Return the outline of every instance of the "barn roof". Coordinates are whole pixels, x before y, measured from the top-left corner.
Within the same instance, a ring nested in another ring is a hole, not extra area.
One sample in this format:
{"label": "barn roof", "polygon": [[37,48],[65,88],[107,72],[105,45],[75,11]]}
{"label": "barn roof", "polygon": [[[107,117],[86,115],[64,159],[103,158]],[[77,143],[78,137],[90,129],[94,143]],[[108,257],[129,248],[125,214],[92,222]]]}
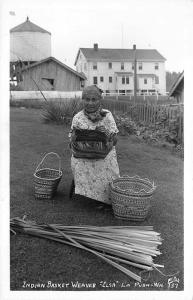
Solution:
{"label": "barn roof", "polygon": [[23,67],[21,71],[29,70],[30,69],[40,65],[44,63],[49,61],[53,61],[58,64],[63,68],[71,72],[75,75],[85,80],[86,78],[84,74],[82,73],[80,73],[74,70],[68,66],[64,64],[55,58],[53,57],[49,57],[47,58],[32,64],[28,66]]}
{"label": "barn roof", "polygon": [[171,87],[171,89],[170,89],[168,97],[170,97],[174,96],[180,92],[178,91],[181,91],[184,85],[184,71],[182,71],[182,72],[178,77]]}
{"label": "barn roof", "polygon": [[26,21],[18,25],[10,30],[10,32],[38,32],[47,33],[51,35],[51,33],[42,28],[35,24],[28,20],[30,19],[27,17]]}
{"label": "barn roof", "polygon": [[[96,50],[93,48],[80,48],[77,55],[75,62],[75,66],[80,52],[81,51],[86,58],[87,60],[94,61],[96,60],[101,61],[133,61],[134,59],[134,53],[133,49],[111,49],[99,48]],[[166,59],[155,49],[136,49],[136,57],[138,60],[142,60],[165,61]]]}

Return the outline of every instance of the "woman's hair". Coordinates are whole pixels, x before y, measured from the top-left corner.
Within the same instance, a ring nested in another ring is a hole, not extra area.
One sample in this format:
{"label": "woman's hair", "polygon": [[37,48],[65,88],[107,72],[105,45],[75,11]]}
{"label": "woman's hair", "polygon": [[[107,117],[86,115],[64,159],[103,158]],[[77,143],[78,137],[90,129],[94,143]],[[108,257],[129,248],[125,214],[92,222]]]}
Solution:
{"label": "woman's hair", "polygon": [[88,94],[92,94],[93,96],[93,94],[100,98],[102,98],[102,94],[103,92],[100,88],[95,85],[90,85],[92,86],[89,86],[83,89],[82,95],[82,99],[84,99],[90,95]]}

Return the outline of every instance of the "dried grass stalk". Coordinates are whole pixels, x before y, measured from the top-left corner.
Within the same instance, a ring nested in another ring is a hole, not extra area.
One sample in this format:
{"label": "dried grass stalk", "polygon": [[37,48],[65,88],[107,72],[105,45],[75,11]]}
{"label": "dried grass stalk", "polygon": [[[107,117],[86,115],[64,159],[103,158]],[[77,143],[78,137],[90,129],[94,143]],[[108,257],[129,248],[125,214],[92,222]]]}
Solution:
{"label": "dried grass stalk", "polygon": [[134,267],[145,270],[150,271],[159,267],[163,267],[162,265],[154,264],[153,258],[162,253],[157,248],[162,242],[160,234],[154,231],[152,226],[91,226],[87,225],[81,226],[65,226],[61,224],[45,224],[39,225],[33,222],[18,218],[14,218],[10,220],[10,229],[12,233],[20,232],[47,239],[69,245],[85,250],[95,255],[133,279],[141,282],[141,277],[122,265],[121,264]]}

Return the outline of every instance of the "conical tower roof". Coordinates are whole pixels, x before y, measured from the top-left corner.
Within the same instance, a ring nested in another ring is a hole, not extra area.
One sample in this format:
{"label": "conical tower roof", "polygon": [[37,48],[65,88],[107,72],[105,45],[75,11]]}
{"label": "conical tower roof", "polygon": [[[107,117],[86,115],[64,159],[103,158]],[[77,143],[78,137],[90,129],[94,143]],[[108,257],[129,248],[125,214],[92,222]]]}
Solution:
{"label": "conical tower roof", "polygon": [[51,33],[38,26],[30,21],[29,20],[28,16],[26,20],[26,21],[15,27],[10,30],[10,32],[39,32],[51,34]]}

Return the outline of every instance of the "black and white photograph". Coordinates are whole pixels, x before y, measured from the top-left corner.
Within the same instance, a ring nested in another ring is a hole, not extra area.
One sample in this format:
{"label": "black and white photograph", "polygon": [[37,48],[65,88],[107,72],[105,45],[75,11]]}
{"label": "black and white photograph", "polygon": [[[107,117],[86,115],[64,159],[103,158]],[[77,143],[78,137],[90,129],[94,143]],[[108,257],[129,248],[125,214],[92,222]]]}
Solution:
{"label": "black and white photograph", "polygon": [[[191,139],[192,128],[184,123],[190,120],[184,104],[191,101],[191,92],[188,98],[185,87],[191,88],[191,82],[186,66],[191,67],[190,30],[193,26],[193,1],[185,0],[113,0],[83,1],[73,0],[41,0],[37,1],[12,0],[1,3],[1,88],[2,94],[1,125],[1,230],[2,234],[1,263],[1,299],[90,299],[111,297],[115,299],[193,299],[190,277],[192,272],[192,218],[191,207],[192,175],[186,177],[184,161],[190,173],[192,161],[185,158],[192,152]],[[189,137],[185,148],[185,135]]]}

